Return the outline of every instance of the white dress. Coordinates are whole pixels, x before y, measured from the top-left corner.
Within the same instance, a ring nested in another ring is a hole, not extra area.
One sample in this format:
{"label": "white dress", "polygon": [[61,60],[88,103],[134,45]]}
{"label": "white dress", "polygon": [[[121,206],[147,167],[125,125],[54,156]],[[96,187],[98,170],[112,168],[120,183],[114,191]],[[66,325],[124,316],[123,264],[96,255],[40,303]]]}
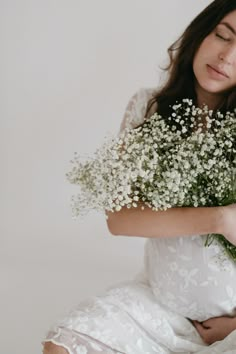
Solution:
{"label": "white dress", "polygon": [[[144,267],[134,280],[114,286],[106,291],[103,295],[92,297],[81,303],[65,317],[52,326],[43,342],[50,341],[67,349],[70,354],[120,353],[131,354],[169,354],[173,353],[222,354],[236,353],[236,329],[222,341],[217,342],[210,346],[205,345],[189,319],[202,321],[212,317],[222,316],[226,314],[233,315],[236,308],[236,266],[222,254],[222,250],[219,245],[204,246],[205,236],[196,236],[172,238],[150,238],[146,240],[144,262]],[[143,121],[147,103],[153,93],[153,89],[141,89],[130,99],[121,127],[128,126],[134,127]]]}

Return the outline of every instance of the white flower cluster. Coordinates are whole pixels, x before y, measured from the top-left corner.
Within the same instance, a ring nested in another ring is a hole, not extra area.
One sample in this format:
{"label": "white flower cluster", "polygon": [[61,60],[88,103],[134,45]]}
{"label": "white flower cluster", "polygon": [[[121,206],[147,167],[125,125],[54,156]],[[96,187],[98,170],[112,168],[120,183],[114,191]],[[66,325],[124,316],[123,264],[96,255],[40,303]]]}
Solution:
{"label": "white flower cluster", "polygon": [[228,112],[223,116],[219,111],[215,115],[206,106],[202,109],[194,106],[191,100],[185,99],[180,103],[173,106],[172,114],[167,120],[156,113],[137,128],[131,130],[127,129],[118,137],[106,142],[101,148],[96,151],[94,158],[83,162],[76,153],[73,162],[73,168],[66,176],[70,183],[80,185],[80,193],[72,198],[72,208],[74,218],[92,209],[100,211],[118,211],[125,207],[129,208],[136,207],[140,204],[143,209],[145,205],[155,210],[164,210],[176,206],[211,206],[223,204],[232,192],[232,186],[236,164],[236,114]]}

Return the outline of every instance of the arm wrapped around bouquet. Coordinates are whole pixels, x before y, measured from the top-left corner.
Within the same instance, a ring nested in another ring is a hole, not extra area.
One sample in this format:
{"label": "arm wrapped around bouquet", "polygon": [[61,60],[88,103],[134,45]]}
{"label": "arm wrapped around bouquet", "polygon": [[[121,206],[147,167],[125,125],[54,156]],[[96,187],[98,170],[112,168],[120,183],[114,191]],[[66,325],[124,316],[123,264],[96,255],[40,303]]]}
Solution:
{"label": "arm wrapped around bouquet", "polygon": [[[190,99],[185,99],[180,103],[176,103],[172,108],[171,117],[165,119],[157,113],[154,114],[135,129],[125,129],[118,137],[108,140],[95,153],[94,158],[84,161],[76,154],[72,161],[73,167],[66,176],[70,183],[80,185],[80,193],[72,198],[72,204],[73,216],[76,217],[89,210],[94,209],[100,211],[118,211],[125,207],[129,208],[136,207],[138,202],[142,202],[142,208],[148,207],[154,210],[166,210],[172,207],[190,207],[227,205],[236,202],[236,116],[235,112],[228,112],[223,116],[219,111],[214,114],[206,106],[202,108],[195,107]],[[206,245],[210,245],[214,239],[221,243],[228,255],[236,261],[236,248],[221,235],[210,234],[207,238]]]}

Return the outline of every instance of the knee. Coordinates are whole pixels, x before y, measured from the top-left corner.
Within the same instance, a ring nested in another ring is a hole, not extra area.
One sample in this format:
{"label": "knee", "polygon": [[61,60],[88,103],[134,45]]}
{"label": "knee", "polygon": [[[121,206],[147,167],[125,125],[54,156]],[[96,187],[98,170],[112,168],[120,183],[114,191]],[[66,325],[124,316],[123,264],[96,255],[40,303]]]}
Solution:
{"label": "knee", "polygon": [[51,342],[47,342],[44,344],[43,353],[44,354],[69,354],[67,350],[66,349]]}

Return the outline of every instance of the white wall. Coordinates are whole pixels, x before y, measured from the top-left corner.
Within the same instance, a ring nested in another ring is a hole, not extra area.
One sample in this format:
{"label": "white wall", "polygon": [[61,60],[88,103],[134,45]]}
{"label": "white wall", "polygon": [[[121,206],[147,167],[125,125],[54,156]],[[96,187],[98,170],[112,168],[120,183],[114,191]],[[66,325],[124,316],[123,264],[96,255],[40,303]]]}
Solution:
{"label": "white wall", "polygon": [[132,278],[142,267],[143,239],[110,236],[104,219],[99,215],[92,213],[79,222],[71,219],[70,198],[76,191],[76,187],[69,185],[65,178],[74,151],[91,154],[109,131],[116,134],[128,99],[138,88],[158,86],[160,74],[159,65],[165,64],[167,58],[166,49],[178,36],[193,17],[211,1],[207,0],[192,1],[188,0],[98,0],[0,0],[0,109],[1,205],[0,289],[1,297],[0,352],[6,354],[40,353],[40,342],[50,325],[84,297],[98,293],[113,283]]}

